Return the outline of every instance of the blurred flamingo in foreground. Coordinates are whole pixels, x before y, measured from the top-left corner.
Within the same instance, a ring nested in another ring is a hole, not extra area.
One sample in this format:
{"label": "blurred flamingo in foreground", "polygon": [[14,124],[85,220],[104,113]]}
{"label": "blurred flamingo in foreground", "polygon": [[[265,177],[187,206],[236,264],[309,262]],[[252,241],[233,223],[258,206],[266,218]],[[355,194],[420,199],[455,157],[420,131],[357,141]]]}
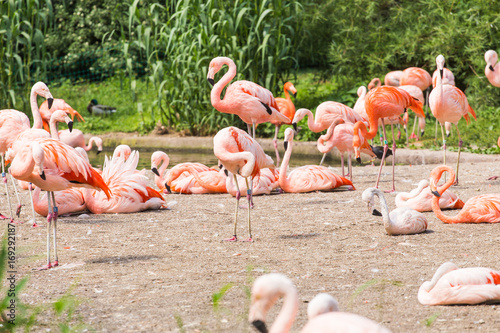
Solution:
{"label": "blurred flamingo in foreground", "polygon": [[[418,187],[409,192],[399,192],[396,196],[395,201],[397,207],[408,207],[420,212],[432,211],[432,200],[434,196],[431,192],[428,179],[424,179],[419,182]],[[439,205],[441,209],[461,209],[464,205],[463,201],[459,199],[457,195],[447,189],[439,198]]]}
{"label": "blurred flamingo in foreground", "polygon": [[73,122],[76,114],[78,121],[85,122],[84,118],[75,110],[68,104],[62,99],[53,99],[52,105],[49,109],[49,103],[47,100],[42,103],[39,108],[43,123],[43,128],[50,133],[50,129],[49,125],[52,113],[56,110],[61,110],[70,115]]}
{"label": "blurred flamingo in foreground", "polygon": [[334,172],[324,166],[308,165],[296,168],[287,176],[287,169],[292,152],[294,132],[292,128],[287,128],[285,131],[284,146],[285,144],[285,154],[281,166],[279,174],[279,183],[280,187],[284,192],[295,193],[318,191],[331,191],[340,186],[347,185],[350,190],[355,190],[355,189],[351,181],[334,173]]}
{"label": "blurred flamingo in foreground", "polygon": [[[280,112],[281,113],[286,116],[290,120],[286,124],[290,124],[293,121],[295,113],[295,107],[293,102],[290,97],[290,92],[296,98],[297,94],[297,90],[291,82],[286,82],[284,85],[285,98],[276,98],[276,102]],[[286,123],[275,121],[271,121],[271,123],[275,125],[275,135],[273,139],[273,143],[275,150],[277,159],[276,163],[277,167],[280,163],[280,159],[277,142],[277,137],[279,132],[280,126]]]}
{"label": "blurred flamingo in foreground", "polygon": [[252,189],[249,185],[247,179],[251,179],[257,175],[262,168],[270,168],[274,170],[274,163],[271,157],[265,154],[261,146],[251,137],[243,131],[234,127],[228,127],[219,131],[214,138],[214,153],[226,170],[234,174],[235,182],[237,188],[235,216],[233,237],[226,241],[237,241],[237,235],[236,229],[237,225],[237,216],[241,194],[238,185],[237,175],[244,177],[247,185],[248,215],[248,226],[249,236],[248,241],[252,241],[250,214]]}
{"label": "blurred flamingo in foreground", "polygon": [[[257,124],[272,121],[270,122],[290,124],[290,119],[279,112],[278,106],[274,97],[270,91],[253,82],[242,80],[233,82],[232,84],[228,85],[231,80],[236,76],[236,65],[230,58],[224,57],[215,57],[210,63],[207,76],[209,83],[213,85],[211,92],[211,103],[214,108],[223,113],[237,114],[247,125],[250,133],[250,125],[252,125],[253,131],[252,137],[255,138],[255,128]],[[230,68],[216,84],[214,80],[215,74],[220,71],[223,65],[227,65]],[[228,84],[224,99],[220,99],[223,88]]]}
{"label": "blurred flamingo in foreground", "polygon": [[[452,168],[444,165],[434,168],[430,175],[430,187],[431,191],[434,196],[432,200],[432,207],[435,214],[439,219],[445,223],[479,223],[481,222],[496,223],[500,222],[500,194],[485,194],[474,197],[468,200],[457,215],[453,217],[447,216],[443,214],[439,206],[439,198],[453,183],[455,179],[455,174]],[[441,177],[444,172],[448,172],[450,176],[450,179],[438,188],[437,185],[439,182]]]}
{"label": "blurred flamingo in foreground", "polygon": [[453,262],[446,262],[440,266],[430,281],[424,282],[420,287],[418,293],[418,299],[421,304],[428,305],[478,304],[488,302],[496,302],[500,301],[500,272],[487,268],[481,267],[465,268],[459,269]]}
{"label": "blurred flamingo in foreground", "polygon": [[[383,125],[385,117],[389,119],[399,118],[402,113],[406,111],[406,108],[411,108],[417,114],[425,117],[422,107],[422,102],[415,99],[407,92],[395,87],[383,86],[374,89],[369,92],[366,97],[365,107],[369,118],[370,130],[368,131],[365,123],[361,122],[357,122],[354,127],[353,145],[355,150],[356,159],[361,163],[360,154],[360,150],[362,141],[360,135],[369,140],[373,139],[376,135],[378,127],[378,120],[381,119]],[[384,146],[384,151],[377,178],[375,187],[378,187],[381,172],[388,149],[388,143],[386,137],[385,127],[382,126],[383,130]],[[392,191],[395,191],[394,179],[395,157],[395,152],[396,144],[394,136],[394,131],[392,131],[393,141],[393,149],[392,147],[393,158],[392,167],[393,165]]]}
{"label": "blurred flamingo in foreground", "polygon": [[485,74],[488,80],[492,85],[496,87],[500,87],[500,63],[496,61],[498,61],[498,57],[497,53],[493,50],[488,50],[485,54],[486,67],[485,68]]}
{"label": "blurred flamingo in foreground", "polygon": [[443,55],[438,55],[436,59],[437,68],[439,69],[440,73],[437,78],[437,82],[436,86],[432,91],[429,97],[430,108],[433,114],[439,122],[441,126],[444,155],[444,159],[443,163],[446,164],[446,142],[444,134],[443,125],[445,121],[455,124],[459,140],[457,164],[457,173],[456,184],[458,184],[458,174],[461,148],[463,144],[458,128],[458,121],[463,117],[465,118],[468,124],[470,120],[469,113],[476,119],[476,115],[474,111],[470,106],[465,95],[461,90],[454,86],[445,84],[442,84],[442,74],[445,60]]}
{"label": "blurred flamingo in foreground", "polygon": [[[384,197],[383,192],[375,188],[367,188],[362,195],[362,199],[367,203],[369,212],[374,215],[379,216],[383,216],[384,225],[386,232],[390,235],[415,234],[425,232],[427,228],[428,224],[426,217],[421,213],[409,207],[403,207],[397,208],[389,213],[388,207]],[[382,213],[375,209],[374,208],[374,196],[378,197],[381,204]]]}

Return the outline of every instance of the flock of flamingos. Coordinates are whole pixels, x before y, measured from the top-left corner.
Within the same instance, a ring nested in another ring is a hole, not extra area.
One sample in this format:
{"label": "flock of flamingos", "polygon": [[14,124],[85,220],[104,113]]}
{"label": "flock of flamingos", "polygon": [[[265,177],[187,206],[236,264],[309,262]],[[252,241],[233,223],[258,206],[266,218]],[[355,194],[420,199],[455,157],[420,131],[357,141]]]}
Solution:
{"label": "flock of flamingos", "polygon": [[[351,160],[352,152],[359,162],[361,153],[380,158],[381,162],[375,186],[364,191],[362,197],[372,214],[382,216],[388,235],[421,233],[427,229],[427,219],[421,212],[433,210],[438,218],[447,223],[476,222],[500,222],[500,194],[479,195],[464,203],[448,189],[458,182],[459,158],[455,171],[446,165],[446,139],[452,123],[456,126],[462,116],[467,121],[476,116],[464,93],[455,86],[453,73],[444,67],[445,59],[440,54],[436,59],[437,68],[433,76],[421,68],[414,67],[386,74],[383,86],[378,78],[358,89],[359,99],[352,109],[340,103],[328,101],[318,105],[315,115],[308,109],[296,109],[289,94],[297,95],[295,87],[288,81],[284,87],[286,98],[274,98],[270,91],[252,82],[239,80],[229,84],[236,74],[236,65],[228,57],[216,57],[210,62],[207,78],[212,86],[211,103],[219,112],[237,114],[248,126],[248,133],[236,127],[226,127],[214,136],[214,153],[219,161],[219,171],[198,163],[182,163],[168,170],[168,155],[159,151],[151,155],[151,166],[158,189],[150,187],[144,170],[137,170],[139,153],[124,145],[117,147],[111,159],[106,155],[102,170],[91,167],[86,153],[95,143],[102,152],[102,140],[94,136],[86,146],[82,132],[73,128],[73,117],[83,118],[62,99],[54,99],[46,85],[40,81],[32,87],[30,99],[33,116],[33,127],[25,114],[15,110],[0,110],[0,155],[10,217],[1,216],[13,223],[21,208],[14,177],[22,188],[27,189],[32,201],[33,226],[37,226],[35,212],[47,217],[47,263],[40,270],[49,269],[58,265],[56,229],[58,215],[88,210],[94,214],[136,212],[149,209],[159,209],[165,205],[163,194],[174,192],[190,194],[229,193],[236,198],[233,236],[225,241],[237,241],[236,226],[241,193],[246,191],[248,206],[248,241],[252,241],[250,212],[253,207],[252,196],[277,191],[290,193],[332,190],[340,186],[353,191]],[[432,170],[429,181],[423,180],[411,193],[399,193],[396,197],[397,208],[389,213],[383,193],[377,188],[386,156],[392,153],[392,188],[389,192],[395,191],[394,170],[396,146],[392,130],[392,150],[389,149],[385,125],[409,125],[408,108],[416,114],[412,137],[419,137],[425,130],[424,94],[432,84],[433,88],[427,99],[430,110],[441,126],[445,164]],[[459,268],[448,261],[439,268],[432,279],[420,287],[418,298],[422,304],[475,304],[500,300],[500,272],[487,268]],[[297,289],[289,279],[279,274],[268,274],[257,279],[253,287],[249,321],[261,332],[268,332],[265,323],[266,313],[279,297],[284,297],[283,307],[269,332],[287,332],[293,323],[298,307]],[[303,332],[363,332],[389,332],[385,327],[358,315],[339,312],[335,298],[321,293],[309,305],[308,314],[310,319]],[[309,129],[315,132],[328,131],[318,139],[318,150],[325,154],[335,147],[342,153],[342,177],[322,165],[306,165],[287,172],[298,121],[307,116]],[[255,127],[262,122],[270,122],[276,126],[274,142],[277,164],[265,153],[255,138]],[[495,51],[490,50],[485,53],[486,67],[484,73],[493,86],[500,87],[500,65]],[[285,152],[280,168],[280,156],[276,145],[280,125],[294,125],[284,131]],[[17,211],[13,212],[7,183],[9,173],[19,203]],[[369,143],[379,132],[383,148],[372,147]],[[462,209],[455,217],[445,216],[440,209]],[[214,77],[226,64],[228,71],[216,82]],[[348,179],[344,173],[344,152],[348,153]],[[68,130],[58,131],[58,122],[67,122]],[[450,178],[442,185],[438,184],[445,171]],[[375,209],[375,195],[380,199],[381,210]],[[37,95],[46,99],[39,108]],[[53,241],[54,261],[51,261],[51,237]],[[459,138],[459,154],[463,143],[456,127]],[[224,99],[220,94],[227,85]],[[40,190],[47,192],[40,200]],[[4,168],[10,164],[7,175]]]}

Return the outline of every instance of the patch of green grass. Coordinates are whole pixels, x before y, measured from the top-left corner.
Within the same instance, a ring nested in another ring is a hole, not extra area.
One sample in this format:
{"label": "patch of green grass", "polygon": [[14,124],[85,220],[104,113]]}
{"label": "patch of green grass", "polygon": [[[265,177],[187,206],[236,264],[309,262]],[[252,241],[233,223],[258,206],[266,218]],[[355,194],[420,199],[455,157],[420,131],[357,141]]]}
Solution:
{"label": "patch of green grass", "polygon": [[432,314],[432,315],[424,320],[424,323],[426,327],[430,327],[440,315],[440,313],[439,312]]}

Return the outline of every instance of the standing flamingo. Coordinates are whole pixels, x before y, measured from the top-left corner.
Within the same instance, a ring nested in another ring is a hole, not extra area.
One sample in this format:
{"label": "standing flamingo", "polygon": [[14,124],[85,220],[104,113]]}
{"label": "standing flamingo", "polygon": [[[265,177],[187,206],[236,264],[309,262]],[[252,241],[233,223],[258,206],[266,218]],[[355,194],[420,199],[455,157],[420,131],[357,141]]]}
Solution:
{"label": "standing flamingo", "polygon": [[[500,222],[500,194],[485,194],[474,197],[468,200],[458,214],[453,217],[447,216],[443,214],[439,205],[439,197],[454,183],[455,175],[453,169],[445,165],[434,168],[430,175],[430,188],[432,193],[435,196],[432,201],[432,208],[436,216],[445,223],[479,223],[481,222],[496,223]],[[450,174],[450,179],[444,184],[437,189],[437,185],[442,175],[446,171]]]}
{"label": "standing flamingo", "polygon": [[167,189],[168,186],[166,182],[166,178],[168,171],[167,169],[169,164],[169,158],[167,154],[161,151],[155,151],[151,156],[151,169],[155,176],[155,183],[162,193],[165,191],[169,192]]}
{"label": "standing flamingo", "polygon": [[287,169],[292,152],[294,133],[293,128],[286,128],[284,142],[285,150],[285,154],[281,166],[279,176],[279,183],[280,187],[284,192],[295,193],[318,191],[331,191],[338,187],[345,185],[348,185],[350,190],[355,190],[355,189],[351,181],[334,173],[329,169],[323,166],[312,165],[308,165],[296,168],[287,176]]}
{"label": "standing flamingo", "polygon": [[446,164],[446,141],[444,135],[443,124],[445,121],[455,124],[459,140],[457,164],[457,173],[456,184],[458,184],[458,174],[461,148],[463,144],[458,128],[458,121],[463,117],[465,118],[468,124],[470,120],[469,113],[476,119],[476,115],[474,111],[470,106],[464,93],[456,87],[451,85],[442,84],[442,73],[445,59],[443,55],[438,55],[436,59],[437,68],[439,69],[440,73],[437,79],[437,85],[432,91],[429,97],[430,108],[433,114],[439,122],[441,126],[444,155],[444,164]]}
{"label": "standing flamingo", "polygon": [[353,108],[353,111],[360,115],[364,120],[368,119],[365,108],[364,103],[365,105],[365,99],[367,91],[367,88],[364,86],[360,86],[357,91],[358,98]]}
{"label": "standing flamingo", "polygon": [[47,100],[42,103],[39,108],[43,123],[43,127],[46,131],[50,131],[49,123],[53,110],[62,110],[71,115],[71,120],[74,121],[75,114],[80,121],[85,122],[85,121],[81,115],[62,99],[53,99],[52,107],[49,109],[49,104]]}
{"label": "standing flamingo", "polygon": [[[362,199],[367,203],[369,212],[377,216],[383,216],[384,225],[386,232],[390,235],[400,235],[421,233],[426,231],[428,224],[426,217],[421,213],[409,207],[403,207],[397,208],[389,213],[388,207],[384,197],[383,192],[375,188],[367,188],[362,195]],[[374,196],[378,197],[381,204],[382,213],[375,209],[374,208]]]}
{"label": "standing flamingo", "polygon": [[451,262],[446,262],[438,268],[431,281],[424,282],[420,287],[418,293],[418,299],[421,304],[428,305],[478,304],[488,302],[496,302],[500,301],[500,272],[494,270],[489,268],[480,267],[466,268],[459,269],[458,266]]}
{"label": "standing flamingo", "polygon": [[[275,99],[270,91],[253,82],[243,80],[234,82],[227,87],[224,99],[220,97],[222,90],[236,75],[236,65],[230,58],[224,57],[215,57],[210,63],[207,76],[207,80],[213,85],[211,92],[211,103],[214,108],[223,113],[237,114],[248,126],[252,125],[253,131],[252,137],[255,138],[255,128],[257,124],[270,121],[272,122],[289,124],[290,120],[285,115],[280,113]],[[223,65],[227,65],[230,68],[216,84],[214,78],[215,74],[220,71]]]}
{"label": "standing flamingo", "polygon": [[[228,127],[219,131],[214,138],[214,153],[221,163],[229,172],[233,173],[238,191],[236,205],[234,227],[234,233],[232,238],[227,241],[237,241],[236,231],[239,200],[241,195],[237,183],[236,175],[251,179],[258,174],[259,170],[265,168],[269,168],[274,169],[274,163],[271,157],[265,154],[261,146],[253,139],[243,131],[234,127]],[[249,236],[248,241],[252,241],[250,217],[252,188],[246,180],[247,186],[248,214],[248,222]]]}
{"label": "standing flamingo", "polygon": [[[7,156],[12,162],[9,170],[14,177],[20,180],[31,182],[42,189],[52,193],[47,195],[48,200],[47,233],[47,265],[39,269],[48,269],[58,265],[57,247],[56,240],[57,206],[53,192],[64,190],[71,187],[89,187],[103,190],[109,198],[111,192],[99,174],[71,147],[59,141],[52,139],[36,139],[31,142],[26,142],[24,146],[17,150],[9,149]],[[55,262],[51,263],[50,258],[50,228],[53,220],[53,237]]]}
{"label": "standing flamingo", "polygon": [[[361,140],[360,135],[369,140],[374,138],[377,132],[378,119],[382,119],[382,125],[385,118],[393,119],[400,116],[408,108],[412,109],[415,113],[425,117],[422,107],[422,102],[415,99],[407,92],[395,87],[384,86],[374,89],[369,92],[366,97],[365,107],[369,118],[370,130],[369,132],[364,122],[357,122],[354,127],[354,133],[353,144],[358,162],[361,162],[360,155]],[[386,138],[385,127],[383,126],[384,151],[379,170],[375,187],[378,187],[381,172],[388,149],[388,143]],[[396,145],[393,131],[392,130],[393,142],[392,152],[393,154],[393,160],[392,164],[393,168],[393,184],[392,191],[395,191],[394,179],[395,151]]]}
{"label": "standing flamingo", "polygon": [[496,87],[500,87],[500,64],[498,61],[498,57],[497,53],[493,50],[488,50],[484,55],[486,63],[485,72],[485,74],[488,80],[492,85]]}
{"label": "standing flamingo", "polygon": [[103,149],[103,142],[101,138],[96,136],[90,138],[87,145],[85,143],[85,139],[83,133],[77,129],[72,130],[74,131],[65,130],[59,131],[60,140],[65,143],[75,148],[78,147],[84,148],[87,152],[91,150],[94,143],[97,148],[97,154],[101,153]]}
{"label": "standing flamingo", "polygon": [[[455,81],[453,73],[447,68],[443,66],[442,80],[442,84],[446,84],[455,85]],[[437,84],[437,80],[439,75],[439,69],[436,69],[433,74],[432,77],[432,87],[435,88]],[[451,123],[447,122],[445,122],[445,132],[448,138],[451,133]],[[437,123],[436,121],[435,142],[437,139]]]}
{"label": "standing flamingo", "polygon": [[290,93],[292,93],[295,99],[297,95],[297,90],[291,82],[286,82],[284,85],[285,98],[277,98],[275,99],[280,112],[286,116],[289,120],[289,122],[285,123],[277,121],[271,121],[271,123],[275,125],[275,135],[273,140],[273,144],[275,149],[276,157],[277,158],[276,165],[278,166],[280,162],[280,158],[277,143],[277,138],[281,125],[286,124],[290,124],[293,120],[295,113],[295,107],[290,97]]}
{"label": "standing flamingo", "polygon": [[[430,189],[428,179],[420,180],[418,187],[408,193],[404,192],[399,192],[396,196],[395,200],[397,208],[404,207],[408,207],[420,212],[432,211],[432,203],[433,195]],[[446,190],[439,198],[439,205],[441,209],[461,209],[464,205],[463,201],[458,198],[459,197],[450,190]]]}
{"label": "standing flamingo", "polygon": [[[344,153],[348,152],[348,174],[351,181],[352,181],[352,172],[351,155],[354,151],[353,144],[353,138],[354,134],[353,130],[354,124],[350,123],[346,123],[341,119],[336,119],[328,129],[327,133],[319,138],[317,142],[317,149],[326,156],[327,153],[331,151],[334,147],[338,149],[341,157],[342,177],[345,177],[344,168]],[[361,149],[363,153],[367,154],[374,158],[377,156],[372,150],[368,142],[369,141],[362,138]],[[323,160],[321,160],[320,165],[322,165]]]}

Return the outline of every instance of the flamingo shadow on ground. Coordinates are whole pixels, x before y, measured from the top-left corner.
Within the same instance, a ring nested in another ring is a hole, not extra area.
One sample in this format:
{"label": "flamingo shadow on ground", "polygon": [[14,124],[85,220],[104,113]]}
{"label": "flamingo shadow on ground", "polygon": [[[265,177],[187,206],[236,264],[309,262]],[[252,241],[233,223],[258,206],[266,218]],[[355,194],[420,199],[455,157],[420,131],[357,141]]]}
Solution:
{"label": "flamingo shadow on ground", "polygon": [[115,256],[99,258],[86,262],[89,263],[95,264],[104,263],[127,263],[135,261],[145,261],[155,259],[160,259],[161,257],[153,255],[139,255],[141,256],[133,255],[129,255],[127,256]]}
{"label": "flamingo shadow on ground", "polygon": [[300,234],[288,235],[284,235],[280,236],[280,238],[285,239],[304,239],[313,238],[317,237],[321,235],[320,233],[312,233],[308,234]]}

